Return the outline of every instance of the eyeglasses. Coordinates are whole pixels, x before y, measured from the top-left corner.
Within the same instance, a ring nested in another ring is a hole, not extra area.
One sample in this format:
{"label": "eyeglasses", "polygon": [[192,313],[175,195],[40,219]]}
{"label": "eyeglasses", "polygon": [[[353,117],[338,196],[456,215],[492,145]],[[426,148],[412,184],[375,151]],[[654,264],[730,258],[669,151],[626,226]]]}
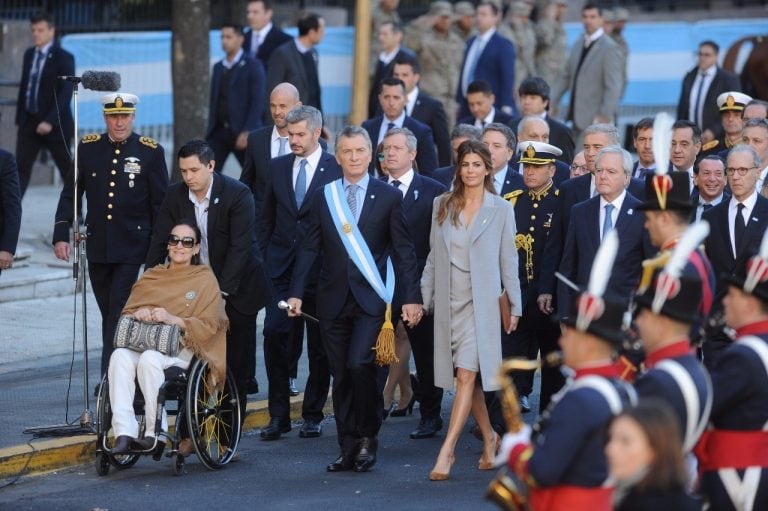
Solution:
{"label": "eyeglasses", "polygon": [[581,165],[573,164],[570,166],[570,170],[573,171],[586,171],[587,169],[586,165]]}
{"label": "eyeglasses", "polygon": [[168,238],[167,242],[169,247],[174,247],[181,243],[184,248],[192,248],[197,243],[193,237],[185,237],[181,238],[175,235],[171,234]]}
{"label": "eyeglasses", "polygon": [[749,171],[758,168],[755,166],[747,168],[743,167],[737,168],[729,167],[725,168],[725,171],[726,175],[731,176],[737,173],[740,176],[745,176]]}

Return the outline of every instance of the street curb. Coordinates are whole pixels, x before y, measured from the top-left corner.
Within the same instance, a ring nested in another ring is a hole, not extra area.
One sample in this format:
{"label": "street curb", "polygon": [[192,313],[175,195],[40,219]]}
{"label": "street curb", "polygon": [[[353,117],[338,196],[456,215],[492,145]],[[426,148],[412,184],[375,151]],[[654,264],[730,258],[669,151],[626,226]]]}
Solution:
{"label": "street curb", "polygon": [[[94,435],[79,435],[77,436],[44,440],[32,440],[28,443],[0,449],[0,479],[14,478],[20,475],[36,475],[72,466],[95,462],[96,440]],[[270,420],[266,399],[247,403],[246,410],[246,416],[243,426],[244,433],[265,426]],[[291,398],[291,415],[300,417],[303,403],[303,393],[298,396]]]}

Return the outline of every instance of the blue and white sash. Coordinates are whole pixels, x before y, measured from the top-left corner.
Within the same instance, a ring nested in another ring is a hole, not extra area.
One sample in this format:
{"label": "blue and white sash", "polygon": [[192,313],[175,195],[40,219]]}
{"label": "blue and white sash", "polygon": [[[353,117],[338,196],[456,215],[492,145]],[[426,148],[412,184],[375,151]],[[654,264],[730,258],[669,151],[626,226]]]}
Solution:
{"label": "blue and white sash", "polygon": [[387,257],[387,268],[386,283],[382,281],[381,277],[371,252],[358,227],[347,202],[344,198],[342,179],[338,179],[324,186],[324,193],[332,219],[347,252],[349,256],[376,293],[387,304],[391,304],[394,295],[395,279],[391,258]]}

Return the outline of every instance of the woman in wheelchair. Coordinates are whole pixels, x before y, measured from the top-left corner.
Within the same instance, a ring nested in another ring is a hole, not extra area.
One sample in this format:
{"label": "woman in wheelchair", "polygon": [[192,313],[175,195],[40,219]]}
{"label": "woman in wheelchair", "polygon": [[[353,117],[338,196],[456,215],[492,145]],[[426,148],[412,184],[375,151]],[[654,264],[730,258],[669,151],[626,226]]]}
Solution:
{"label": "woman in wheelchair", "polygon": [[[193,356],[208,362],[214,386],[223,385],[226,377],[226,334],[228,323],[216,276],[208,266],[200,264],[200,229],[191,221],[182,221],[173,227],[168,238],[169,262],[147,270],[134,285],[122,314],[129,314],[139,321],[179,325],[183,333],[179,353],[174,358],[153,350],[139,352],[120,347],[113,352],[109,365],[109,397],[112,409],[112,425],[116,439],[112,453],[119,454],[134,450],[148,450],[154,448],[160,431],[155,431],[158,392],[165,379],[164,370],[173,366],[187,369]],[[146,431],[143,438],[139,438],[139,427],[133,407],[136,380],[145,398]],[[181,454],[192,453],[192,443],[188,438],[183,440],[179,448]],[[167,432],[167,417],[163,413],[162,430]]]}

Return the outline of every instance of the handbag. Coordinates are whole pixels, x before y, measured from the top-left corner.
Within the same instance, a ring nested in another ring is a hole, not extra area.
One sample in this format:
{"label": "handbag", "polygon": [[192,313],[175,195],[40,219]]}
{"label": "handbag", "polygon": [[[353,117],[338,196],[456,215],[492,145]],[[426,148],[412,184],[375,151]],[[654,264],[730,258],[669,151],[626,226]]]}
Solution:
{"label": "handbag", "polygon": [[175,357],[178,353],[182,335],[181,328],[177,325],[140,321],[129,315],[122,315],[118,322],[113,344],[115,348],[126,348],[134,351],[141,352],[148,350],[154,350],[162,353],[170,357]]}

